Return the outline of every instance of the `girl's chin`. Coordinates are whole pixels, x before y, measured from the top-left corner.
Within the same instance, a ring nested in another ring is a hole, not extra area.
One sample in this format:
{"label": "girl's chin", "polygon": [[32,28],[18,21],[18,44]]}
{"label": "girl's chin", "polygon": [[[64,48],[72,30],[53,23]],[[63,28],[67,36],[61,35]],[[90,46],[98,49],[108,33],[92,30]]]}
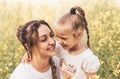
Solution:
{"label": "girl's chin", "polygon": [[69,48],[66,46],[63,47],[64,50],[68,50]]}

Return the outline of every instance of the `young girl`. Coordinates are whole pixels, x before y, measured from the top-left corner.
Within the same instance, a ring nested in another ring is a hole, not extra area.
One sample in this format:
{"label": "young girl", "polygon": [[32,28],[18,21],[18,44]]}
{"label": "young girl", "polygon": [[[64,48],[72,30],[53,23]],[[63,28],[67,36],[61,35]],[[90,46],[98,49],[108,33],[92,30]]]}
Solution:
{"label": "young girl", "polygon": [[[65,79],[84,79],[91,78],[93,79],[93,77],[96,73],[99,68],[100,64],[100,63],[97,57],[93,53],[90,49],[89,38],[89,31],[87,25],[88,25],[85,17],[85,13],[82,8],[81,8],[77,6],[72,8],[71,8],[70,12],[67,13],[62,16],[56,21],[54,27],[55,25],[55,30],[57,41],[58,39],[59,44],[57,44],[57,52],[60,54],[61,66],[62,77]],[[87,37],[87,46],[81,41],[83,34],[84,30],[86,31]]]}
{"label": "young girl", "polygon": [[34,20],[35,21],[31,21],[22,26],[19,27],[17,32],[17,36],[20,42],[21,42],[25,49],[28,54],[28,56],[29,60],[30,58],[29,63],[22,64],[21,62],[18,66],[17,66],[15,70],[12,74],[10,79],[60,79],[59,66],[59,59],[53,55],[57,54],[56,53],[55,49],[56,43],[53,37],[54,37],[54,34],[52,30],[49,25],[45,21],[41,20],[40,21]]}
{"label": "young girl", "polygon": [[[70,12],[67,13],[62,16],[56,21],[54,26],[55,26],[54,30],[55,30],[57,41],[58,39],[57,47],[56,45],[57,51],[60,55],[60,68],[62,75],[61,79],[85,79],[89,78],[89,79],[94,77],[98,69],[99,69],[100,63],[97,57],[93,53],[90,49],[89,38],[89,31],[87,26],[87,22],[85,17],[85,13],[82,8],[81,8],[77,6],[71,8]],[[81,41],[83,34],[84,30],[86,31],[87,37],[87,46]],[[26,58],[22,59],[25,60],[26,60]]]}

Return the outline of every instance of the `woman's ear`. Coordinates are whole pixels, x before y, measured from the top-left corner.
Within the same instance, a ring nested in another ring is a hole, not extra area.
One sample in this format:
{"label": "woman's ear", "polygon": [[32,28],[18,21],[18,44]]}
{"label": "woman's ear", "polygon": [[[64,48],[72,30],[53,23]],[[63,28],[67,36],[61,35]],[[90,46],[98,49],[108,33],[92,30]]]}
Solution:
{"label": "woman's ear", "polygon": [[25,45],[26,50],[28,50],[28,44],[27,43],[23,44]]}
{"label": "woman's ear", "polygon": [[32,54],[31,50],[26,42],[25,45],[24,43],[28,56],[27,54],[28,58],[27,60],[28,62],[32,60]]}

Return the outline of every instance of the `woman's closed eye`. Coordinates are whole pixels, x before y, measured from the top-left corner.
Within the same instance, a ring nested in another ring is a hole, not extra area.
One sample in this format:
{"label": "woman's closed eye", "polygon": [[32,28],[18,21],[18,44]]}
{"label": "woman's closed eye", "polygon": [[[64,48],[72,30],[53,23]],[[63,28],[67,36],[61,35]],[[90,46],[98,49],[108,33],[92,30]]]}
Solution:
{"label": "woman's closed eye", "polygon": [[44,36],[40,38],[39,41],[42,42],[43,42],[47,40],[47,36]]}

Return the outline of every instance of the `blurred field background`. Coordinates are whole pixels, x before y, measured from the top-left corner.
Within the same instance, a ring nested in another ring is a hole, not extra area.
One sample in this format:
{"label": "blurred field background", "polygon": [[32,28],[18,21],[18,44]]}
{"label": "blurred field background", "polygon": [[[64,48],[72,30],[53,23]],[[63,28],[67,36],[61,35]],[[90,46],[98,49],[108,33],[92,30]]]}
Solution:
{"label": "blurred field background", "polygon": [[43,19],[48,22],[51,26],[52,27],[55,20],[60,16],[67,11],[73,6],[77,5],[82,7],[85,10],[87,19],[89,24],[90,34],[91,38],[90,41],[92,49],[97,56],[99,57],[101,64],[100,68],[97,74],[97,78],[95,79],[120,79],[120,0],[0,0],[0,79],[8,79],[15,68],[21,61],[21,59],[24,53],[25,53],[24,49],[21,44],[17,39],[15,35],[18,26],[23,24],[31,20],[37,19],[38,20]]}

